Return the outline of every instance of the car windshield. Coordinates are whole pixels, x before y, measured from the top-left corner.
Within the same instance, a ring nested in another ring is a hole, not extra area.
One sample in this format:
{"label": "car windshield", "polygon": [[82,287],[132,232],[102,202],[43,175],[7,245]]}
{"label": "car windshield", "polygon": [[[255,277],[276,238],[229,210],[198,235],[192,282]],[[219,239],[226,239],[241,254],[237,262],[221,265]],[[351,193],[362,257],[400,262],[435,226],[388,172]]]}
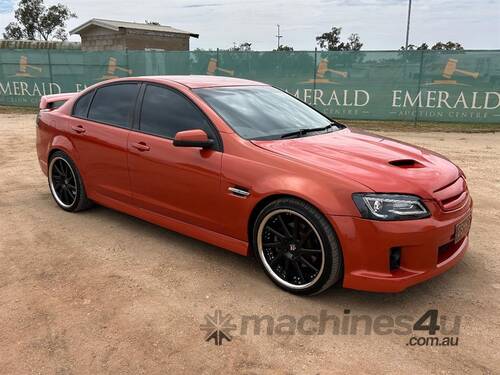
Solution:
{"label": "car windshield", "polygon": [[225,87],[196,89],[195,92],[204,100],[243,138],[252,140],[261,139],[276,139],[309,135],[339,129],[341,125],[333,125],[331,120],[294,97],[278,89],[268,86],[240,86],[238,87]]}

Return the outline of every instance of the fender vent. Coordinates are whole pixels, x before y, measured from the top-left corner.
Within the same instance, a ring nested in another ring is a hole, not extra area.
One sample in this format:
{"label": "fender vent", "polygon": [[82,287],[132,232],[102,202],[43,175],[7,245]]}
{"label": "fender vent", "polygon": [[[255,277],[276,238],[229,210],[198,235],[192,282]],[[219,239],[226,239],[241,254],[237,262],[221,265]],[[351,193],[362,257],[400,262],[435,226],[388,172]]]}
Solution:
{"label": "fender vent", "polygon": [[236,187],[229,187],[228,190],[232,195],[244,198],[248,197],[250,194],[250,193],[246,188],[238,186],[234,186]]}
{"label": "fender vent", "polygon": [[397,167],[404,168],[420,168],[424,167],[424,165],[415,160],[411,159],[401,159],[397,160],[389,161],[389,165],[390,164]]}

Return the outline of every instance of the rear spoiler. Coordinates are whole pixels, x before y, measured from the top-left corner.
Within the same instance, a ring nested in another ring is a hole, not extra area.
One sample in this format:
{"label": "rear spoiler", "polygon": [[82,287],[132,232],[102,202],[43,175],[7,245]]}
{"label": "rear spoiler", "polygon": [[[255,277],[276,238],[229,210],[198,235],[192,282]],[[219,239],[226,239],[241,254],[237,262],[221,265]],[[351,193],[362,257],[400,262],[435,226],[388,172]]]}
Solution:
{"label": "rear spoiler", "polygon": [[48,95],[42,96],[40,100],[39,108],[41,111],[44,110],[51,110],[60,107],[65,102],[77,94],[76,92],[74,93],[67,93]]}

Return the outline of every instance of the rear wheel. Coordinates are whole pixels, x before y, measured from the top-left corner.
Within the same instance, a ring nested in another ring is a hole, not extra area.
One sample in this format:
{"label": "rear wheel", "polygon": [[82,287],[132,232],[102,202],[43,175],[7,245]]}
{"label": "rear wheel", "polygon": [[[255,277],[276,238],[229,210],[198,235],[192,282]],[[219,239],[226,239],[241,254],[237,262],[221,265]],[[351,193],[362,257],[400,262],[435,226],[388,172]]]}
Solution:
{"label": "rear wheel", "polygon": [[256,219],[253,234],[253,249],[264,270],[274,283],[283,289],[296,294],[316,294],[326,289],[338,281],[341,276],[342,260],[341,253],[337,238],[330,224],[318,210],[309,204],[300,200],[292,198],[283,198],[272,202],[263,209]]}
{"label": "rear wheel", "polygon": [[55,201],[61,208],[67,211],[72,212],[83,210],[91,206],[92,202],[87,198],[81,177],[76,166],[69,156],[60,151],[56,151],[50,158],[48,172],[48,179],[50,190]]}

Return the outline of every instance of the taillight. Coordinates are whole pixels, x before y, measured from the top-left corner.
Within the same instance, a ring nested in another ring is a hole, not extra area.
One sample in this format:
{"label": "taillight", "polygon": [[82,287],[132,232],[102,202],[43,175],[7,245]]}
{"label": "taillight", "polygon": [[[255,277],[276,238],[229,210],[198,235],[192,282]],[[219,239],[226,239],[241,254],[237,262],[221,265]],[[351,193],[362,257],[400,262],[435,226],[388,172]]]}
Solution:
{"label": "taillight", "polygon": [[37,126],[39,126],[41,121],[41,113],[44,112],[48,112],[51,110],[49,109],[40,109],[38,113],[36,118],[36,122]]}

